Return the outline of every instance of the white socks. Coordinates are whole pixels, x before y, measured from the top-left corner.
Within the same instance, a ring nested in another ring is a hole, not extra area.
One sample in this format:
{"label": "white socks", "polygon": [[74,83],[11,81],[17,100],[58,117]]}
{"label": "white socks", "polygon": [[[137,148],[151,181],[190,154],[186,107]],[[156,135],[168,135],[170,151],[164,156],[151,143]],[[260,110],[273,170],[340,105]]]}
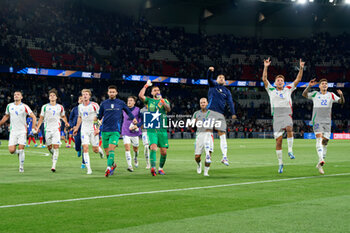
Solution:
{"label": "white socks", "polygon": [[282,150],[276,150],[277,160],[278,158],[279,165],[282,165],[283,164],[282,155]]}
{"label": "white socks", "polygon": [[227,147],[226,134],[224,134],[220,136],[220,146],[222,153],[223,158],[227,158]]}
{"label": "white socks", "polygon": [[19,162],[19,167],[23,169],[25,157],[25,154],[23,149],[19,149],[21,150],[18,150]]}
{"label": "white socks", "polygon": [[208,172],[210,168],[211,167],[208,167],[204,166],[204,176],[209,176]]}
{"label": "white socks", "polygon": [[316,138],[316,149],[318,154],[319,160],[320,161],[318,162],[323,161],[323,151],[322,138]]}
{"label": "white socks", "polygon": [[323,145],[323,160],[326,156],[327,152],[327,145]]}
{"label": "white socks", "polygon": [[292,153],[293,151],[293,145],[294,137],[289,137],[291,138],[287,137],[288,149],[288,153]]}
{"label": "white socks", "polygon": [[91,168],[89,153],[87,152],[86,154],[84,151],[83,155],[84,157],[84,161],[87,168],[87,173],[90,174],[91,174],[92,171]]}
{"label": "white socks", "polygon": [[150,163],[149,159],[150,155],[149,146],[148,144],[146,145],[144,145],[144,154],[146,162],[146,166],[148,167]]}
{"label": "white socks", "polygon": [[99,153],[102,159],[104,156],[104,152],[102,148],[100,147],[98,147],[99,151]]}
{"label": "white socks", "polygon": [[204,138],[205,142],[205,148],[206,158],[208,158],[209,157],[210,159],[210,152],[209,154],[210,148],[211,132],[206,132],[205,135],[205,140]]}
{"label": "white socks", "polygon": [[56,168],[56,164],[58,159],[59,153],[59,149],[51,149],[53,152],[52,161],[53,165],[52,163],[52,168],[56,169],[54,168]]}
{"label": "white socks", "polygon": [[125,151],[126,160],[128,165],[128,167],[132,167],[131,155],[130,151]]}

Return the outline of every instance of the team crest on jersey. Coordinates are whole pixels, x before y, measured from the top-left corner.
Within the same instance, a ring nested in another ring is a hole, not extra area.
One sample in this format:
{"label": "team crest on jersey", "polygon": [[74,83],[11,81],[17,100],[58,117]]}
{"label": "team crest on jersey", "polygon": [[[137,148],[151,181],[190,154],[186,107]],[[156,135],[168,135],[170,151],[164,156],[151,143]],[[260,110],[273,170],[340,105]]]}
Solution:
{"label": "team crest on jersey", "polygon": [[114,104],[111,104],[111,108],[114,108]]}
{"label": "team crest on jersey", "polygon": [[88,116],[88,112],[83,112],[83,116]]}

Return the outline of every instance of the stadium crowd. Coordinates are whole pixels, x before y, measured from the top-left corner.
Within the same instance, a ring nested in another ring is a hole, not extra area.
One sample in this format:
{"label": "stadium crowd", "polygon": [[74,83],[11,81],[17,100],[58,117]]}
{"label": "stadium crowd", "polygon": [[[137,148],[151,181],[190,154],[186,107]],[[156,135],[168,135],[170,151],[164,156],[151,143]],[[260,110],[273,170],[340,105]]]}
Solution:
{"label": "stadium crowd", "polygon": [[[0,13],[0,36],[1,40],[0,49],[0,64],[21,67],[31,66],[38,67],[72,69],[81,69],[89,71],[97,71],[112,72],[116,78],[124,74],[142,74],[175,76],[193,78],[204,78],[207,64],[215,64],[220,72],[226,74],[226,79],[258,79],[262,71],[261,61],[263,57],[272,56],[273,65],[270,70],[271,75],[282,74],[289,80],[294,79],[296,72],[296,63],[300,57],[307,61],[306,71],[303,80],[307,81],[314,77],[325,78],[340,82],[349,81],[350,73],[350,56],[349,33],[334,37],[326,33],[316,34],[312,38],[294,39],[263,39],[239,37],[232,35],[211,35],[186,33],[183,28],[172,28],[153,26],[142,17],[137,20],[113,13],[91,8],[78,1],[32,1],[24,2],[17,0],[1,2],[3,9]],[[175,56],[176,60],[169,60],[166,56],[161,59],[152,59],[151,54],[161,50],[166,50]],[[106,53],[100,54],[97,48],[103,48]]]}

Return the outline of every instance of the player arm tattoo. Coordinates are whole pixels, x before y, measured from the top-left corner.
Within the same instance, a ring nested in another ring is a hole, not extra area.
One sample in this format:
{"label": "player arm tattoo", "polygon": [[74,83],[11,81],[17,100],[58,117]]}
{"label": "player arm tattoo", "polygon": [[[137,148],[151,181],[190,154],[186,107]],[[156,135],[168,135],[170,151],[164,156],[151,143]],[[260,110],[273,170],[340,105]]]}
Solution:
{"label": "player arm tattoo", "polygon": [[310,86],[307,86],[303,92],[302,95],[303,97],[308,98],[308,93],[310,89]]}

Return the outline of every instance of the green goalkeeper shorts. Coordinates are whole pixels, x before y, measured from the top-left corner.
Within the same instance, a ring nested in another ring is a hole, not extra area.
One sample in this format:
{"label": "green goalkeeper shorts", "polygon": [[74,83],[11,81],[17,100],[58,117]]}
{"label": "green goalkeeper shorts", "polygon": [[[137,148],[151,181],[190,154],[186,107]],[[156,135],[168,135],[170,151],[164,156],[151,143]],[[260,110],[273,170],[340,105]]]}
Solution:
{"label": "green goalkeeper shorts", "polygon": [[153,129],[149,129],[148,128],[147,133],[149,140],[149,145],[155,144],[159,147],[163,148],[167,148],[169,147],[168,140],[168,135],[166,130],[159,130]]}
{"label": "green goalkeeper shorts", "polygon": [[103,148],[108,148],[110,143],[111,144],[112,144],[117,146],[118,144],[119,139],[120,137],[120,133],[118,132],[102,132],[102,142]]}

